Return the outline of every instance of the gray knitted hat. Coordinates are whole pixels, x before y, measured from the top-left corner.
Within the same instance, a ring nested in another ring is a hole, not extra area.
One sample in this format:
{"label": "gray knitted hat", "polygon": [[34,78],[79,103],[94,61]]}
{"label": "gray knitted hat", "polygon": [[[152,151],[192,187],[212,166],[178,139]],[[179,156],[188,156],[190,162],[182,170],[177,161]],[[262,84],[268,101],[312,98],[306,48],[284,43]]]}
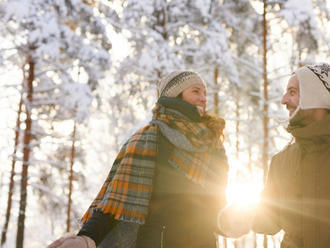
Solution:
{"label": "gray knitted hat", "polygon": [[330,109],[330,65],[325,63],[309,65],[300,68],[295,71],[299,84],[299,104],[295,112],[291,117],[295,116],[295,115],[299,110],[320,108],[323,109]]}
{"label": "gray knitted hat", "polygon": [[197,73],[190,71],[175,71],[162,78],[158,83],[158,94],[159,96],[176,97],[184,90],[189,87],[195,84],[201,84],[205,86],[206,88],[206,86],[203,80]]}

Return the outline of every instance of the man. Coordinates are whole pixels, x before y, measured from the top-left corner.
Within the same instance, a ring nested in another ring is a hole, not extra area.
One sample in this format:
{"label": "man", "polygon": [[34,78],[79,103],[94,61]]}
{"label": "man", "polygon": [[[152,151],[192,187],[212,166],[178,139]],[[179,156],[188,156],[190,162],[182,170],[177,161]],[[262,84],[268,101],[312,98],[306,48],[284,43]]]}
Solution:
{"label": "man", "polygon": [[286,232],[280,248],[323,248],[330,247],[330,65],[324,63],[301,67],[293,74],[288,83],[286,92],[283,96],[281,103],[286,106],[290,116],[290,121],[287,130],[294,136],[294,141],[272,158],[267,181],[262,196],[262,200],[256,211],[242,212],[235,206],[229,206],[222,211],[219,216],[219,227],[226,235],[237,238],[252,229],[256,232],[274,235],[282,229]]}

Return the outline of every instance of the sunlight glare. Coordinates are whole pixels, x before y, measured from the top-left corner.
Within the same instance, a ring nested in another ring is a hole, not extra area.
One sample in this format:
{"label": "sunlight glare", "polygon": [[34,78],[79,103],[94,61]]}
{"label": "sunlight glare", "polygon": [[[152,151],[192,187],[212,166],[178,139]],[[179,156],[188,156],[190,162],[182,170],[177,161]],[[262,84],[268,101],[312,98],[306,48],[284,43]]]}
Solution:
{"label": "sunlight glare", "polygon": [[229,185],[226,191],[227,203],[232,204],[238,205],[244,208],[246,207],[250,207],[256,205],[260,200],[260,191],[257,186],[257,185],[252,182],[247,182],[243,183],[233,183]]}
{"label": "sunlight glare", "polygon": [[226,191],[227,204],[234,204],[243,208],[250,208],[256,205],[260,200],[260,194],[263,186],[258,179],[257,175],[253,174],[246,169],[239,160],[235,160],[230,162],[231,169],[230,169],[228,185]]}

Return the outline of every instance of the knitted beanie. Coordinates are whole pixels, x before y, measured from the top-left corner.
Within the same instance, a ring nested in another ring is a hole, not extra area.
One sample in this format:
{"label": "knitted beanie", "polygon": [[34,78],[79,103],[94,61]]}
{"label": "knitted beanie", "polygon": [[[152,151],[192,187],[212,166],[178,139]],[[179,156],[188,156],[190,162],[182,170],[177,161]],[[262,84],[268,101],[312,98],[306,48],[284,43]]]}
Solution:
{"label": "knitted beanie", "polygon": [[189,87],[196,84],[200,84],[206,87],[206,86],[203,80],[197,73],[190,71],[175,71],[162,78],[158,83],[158,94],[159,96],[176,97],[184,90]]}
{"label": "knitted beanie", "polygon": [[330,109],[330,65],[325,63],[309,65],[300,68],[295,71],[299,84],[299,104],[297,108],[292,117],[301,109],[314,109],[318,108],[323,109]]}

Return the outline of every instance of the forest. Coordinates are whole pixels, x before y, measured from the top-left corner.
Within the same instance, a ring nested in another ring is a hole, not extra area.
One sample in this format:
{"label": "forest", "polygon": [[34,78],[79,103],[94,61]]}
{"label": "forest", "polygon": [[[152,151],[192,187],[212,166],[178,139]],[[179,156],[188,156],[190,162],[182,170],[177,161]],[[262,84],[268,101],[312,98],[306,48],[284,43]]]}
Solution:
{"label": "forest", "polygon": [[[280,101],[291,73],[300,66],[318,62],[327,62],[330,54],[330,0],[46,0],[1,0],[0,5],[0,115],[0,216],[1,248],[24,248],[45,247],[52,241],[67,232],[77,232],[81,226],[80,219],[102,185],[120,148],[130,135],[151,120],[151,111],[157,99],[156,83],[171,71],[186,69],[199,73],[207,84],[207,111],[226,119],[225,146],[230,166],[227,190],[227,202],[257,203],[265,180],[271,157],[285,147],[292,137],[286,132],[288,113]],[[243,248],[280,247],[281,232],[273,236],[250,233],[238,239],[219,237],[218,248]]]}

